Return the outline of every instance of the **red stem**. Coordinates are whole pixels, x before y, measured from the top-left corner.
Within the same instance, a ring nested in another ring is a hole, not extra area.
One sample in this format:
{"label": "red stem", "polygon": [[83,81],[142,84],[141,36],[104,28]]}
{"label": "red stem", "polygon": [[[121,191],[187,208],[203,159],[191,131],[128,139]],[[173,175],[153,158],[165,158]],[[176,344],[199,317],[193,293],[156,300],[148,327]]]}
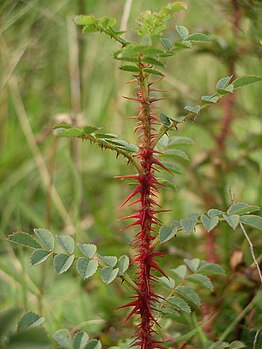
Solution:
{"label": "red stem", "polygon": [[135,129],[141,138],[140,150],[137,156],[143,170],[143,174],[137,175],[138,185],[128,197],[124,204],[128,203],[135,195],[139,194],[140,198],[135,202],[139,203],[139,209],[131,216],[126,218],[135,218],[135,222],[128,226],[140,226],[133,243],[138,253],[133,261],[137,266],[137,285],[138,293],[134,296],[135,300],[121,307],[128,307],[132,305],[133,309],[128,316],[128,318],[135,314],[139,315],[140,319],[140,323],[136,331],[136,338],[133,342],[133,346],[138,346],[142,349],[147,349],[162,348],[161,344],[153,339],[153,326],[157,323],[154,316],[154,303],[158,302],[159,296],[152,290],[152,282],[155,278],[152,274],[152,268],[166,276],[154,259],[162,253],[155,252],[152,243],[155,239],[154,226],[160,224],[155,215],[158,211],[154,209],[156,203],[153,198],[156,196],[159,183],[154,176],[155,166],[163,166],[155,156],[155,152],[152,145],[155,138],[154,127],[158,122],[154,115],[154,103],[157,99],[150,99],[149,93],[151,84],[147,83],[147,77],[143,70],[143,66],[139,62],[140,72],[136,77],[139,88],[135,101],[139,103],[139,113],[137,117],[138,123]]}

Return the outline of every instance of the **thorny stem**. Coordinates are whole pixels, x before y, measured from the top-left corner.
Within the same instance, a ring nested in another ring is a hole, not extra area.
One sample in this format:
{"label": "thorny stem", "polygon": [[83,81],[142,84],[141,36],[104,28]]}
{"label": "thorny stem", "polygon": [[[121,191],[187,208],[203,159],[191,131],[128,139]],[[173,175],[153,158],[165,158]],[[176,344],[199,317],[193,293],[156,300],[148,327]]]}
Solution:
{"label": "thorny stem", "polygon": [[245,236],[248,242],[250,249],[250,253],[251,251],[252,258],[257,269],[261,284],[262,286],[262,276],[260,268],[255,256],[253,246],[253,244],[249,238],[248,234],[247,234],[245,229],[242,223],[240,223],[240,225],[241,229]]}
{"label": "thorny stem", "polygon": [[157,322],[154,315],[155,307],[154,303],[159,302],[159,296],[153,292],[152,283],[155,277],[152,274],[152,268],[157,270],[165,276],[166,275],[160,268],[155,261],[156,257],[162,254],[158,252],[154,252],[154,244],[155,238],[154,225],[160,224],[155,214],[163,211],[154,209],[157,205],[154,199],[157,195],[159,182],[156,179],[154,175],[156,165],[165,168],[155,156],[156,151],[152,148],[156,137],[154,126],[160,124],[154,115],[154,104],[158,99],[151,98],[150,91],[152,83],[149,83],[147,74],[143,72],[143,65],[139,59],[138,65],[139,69],[139,74],[135,77],[139,88],[135,101],[139,103],[139,113],[137,117],[138,123],[135,129],[141,140],[140,151],[136,156],[142,169],[137,176],[131,176],[138,181],[138,185],[128,197],[123,204],[124,205],[136,195],[141,196],[138,200],[130,204],[138,203],[140,208],[132,215],[123,218],[126,219],[133,218],[137,220],[127,227],[138,226],[139,229],[133,242],[137,253],[133,261],[137,266],[136,294],[134,296],[135,300],[121,307],[133,307],[127,318],[128,319],[135,314],[139,315],[140,321],[136,331],[136,337],[133,342],[133,346],[138,346],[142,349],[153,349],[162,347],[159,342],[155,341],[153,337],[154,330],[153,327]]}

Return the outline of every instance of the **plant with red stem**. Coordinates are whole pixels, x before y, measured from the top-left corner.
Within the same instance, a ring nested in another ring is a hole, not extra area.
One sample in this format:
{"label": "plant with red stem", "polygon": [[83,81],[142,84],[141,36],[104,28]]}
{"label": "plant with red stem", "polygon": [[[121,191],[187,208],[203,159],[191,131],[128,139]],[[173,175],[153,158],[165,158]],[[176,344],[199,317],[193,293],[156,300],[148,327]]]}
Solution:
{"label": "plant with red stem", "polygon": [[[232,77],[224,77],[218,81],[215,94],[201,97],[202,105],[186,106],[187,113],[179,117],[171,118],[164,114],[157,115],[155,104],[163,98],[156,98],[155,94],[164,91],[154,88],[154,84],[161,81],[165,74],[158,70],[164,67],[162,59],[174,56],[177,50],[191,47],[196,44],[205,44],[208,40],[208,36],[202,33],[190,34],[185,26],[176,26],[177,36],[175,41],[162,35],[172,14],[186,7],[181,3],[172,3],[153,13],[147,11],[138,18],[136,32],[141,39],[136,42],[128,42],[113,28],[116,23],[115,19],[103,17],[97,20],[92,16],[78,16],[75,20],[77,24],[83,26],[83,32],[104,32],[123,46],[115,55],[115,59],[125,62],[119,69],[132,73],[133,77],[128,83],[137,83],[136,98],[125,97],[138,104],[137,124],[134,131],[139,138],[138,146],[119,139],[114,135],[106,133],[102,134],[97,127],[87,126],[80,128],[62,124],[55,126],[55,134],[64,137],[75,137],[95,143],[103,149],[109,149],[124,157],[136,170],[137,174],[117,177],[135,180],[137,184],[122,205],[136,205],[136,211],[122,219],[132,219],[136,220],[122,229],[135,227],[137,231],[132,243],[135,254],[131,262],[135,267],[136,277],[134,282],[126,272],[129,266],[129,258],[125,255],[118,258],[114,256],[103,256],[97,253],[97,247],[93,244],[76,244],[83,257],[76,258],[74,254],[75,243],[72,237],[65,235],[60,235],[54,238],[52,233],[45,229],[34,229],[38,241],[28,234],[19,232],[11,235],[10,240],[34,249],[31,259],[33,265],[40,264],[52,255],[55,270],[59,274],[67,271],[76,259],[78,272],[83,279],[90,278],[100,267],[100,275],[103,282],[108,285],[118,276],[133,289],[132,301],[118,308],[132,307],[126,320],[135,315],[139,319],[132,346],[144,349],[164,348],[164,343],[157,338],[157,333],[160,329],[159,318],[162,314],[177,316],[181,314],[191,314],[191,308],[200,306],[200,297],[190,283],[194,282],[212,290],[213,286],[206,274],[210,273],[224,274],[220,266],[197,259],[185,259],[185,263],[172,271],[179,280],[177,284],[157,263],[157,257],[163,256],[163,252],[157,251],[158,245],[164,243],[181,231],[192,232],[198,224],[202,224],[209,231],[215,228],[221,219],[234,229],[239,225],[246,236],[243,224],[262,229],[260,217],[248,214],[259,208],[243,203],[234,203],[226,212],[216,209],[211,209],[205,214],[191,214],[186,218],[163,226],[156,214],[167,211],[160,208],[157,202],[158,193],[163,183],[155,175],[161,168],[170,173],[179,172],[176,165],[162,162],[161,157],[166,154],[172,155],[172,151],[167,150],[159,151],[158,144],[173,130],[177,131],[179,124],[188,120],[195,121],[200,112],[240,87],[261,80],[259,76],[247,76],[231,81]],[[77,344],[80,340],[87,344],[87,334],[81,332],[72,337],[68,330],[62,329],[54,333],[54,338],[62,348],[68,340],[74,343],[74,348],[94,348],[93,343],[86,346]],[[169,294],[165,297],[159,295],[155,289],[160,280],[169,288]],[[176,348],[176,339],[163,335],[165,341]],[[26,314],[26,319],[22,318],[22,322],[32,322],[32,315]],[[213,348],[214,343],[205,338],[204,343],[208,344],[207,349]],[[63,254],[56,250],[55,241],[62,248]],[[36,314],[33,314],[35,321],[40,321]],[[157,273],[162,274],[162,279],[157,277]],[[194,334],[187,337],[186,342],[191,338]],[[262,279],[258,265],[256,264],[258,270]]]}

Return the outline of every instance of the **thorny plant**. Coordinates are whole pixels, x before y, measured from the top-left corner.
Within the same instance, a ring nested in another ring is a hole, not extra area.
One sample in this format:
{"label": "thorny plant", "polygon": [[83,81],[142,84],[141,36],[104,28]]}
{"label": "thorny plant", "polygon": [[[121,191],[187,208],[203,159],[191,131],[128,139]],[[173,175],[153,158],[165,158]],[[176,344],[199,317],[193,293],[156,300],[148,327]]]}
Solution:
{"label": "thorny plant", "polygon": [[[203,224],[207,231],[214,229],[220,221],[225,221],[233,229],[239,226],[242,230],[250,245],[252,256],[262,282],[261,272],[255,257],[252,244],[243,225],[251,226],[256,229],[262,229],[261,217],[249,214],[260,209],[242,202],[232,204],[226,212],[216,209],[211,209],[205,214],[200,215],[193,213],[184,219],[171,221],[170,225],[163,225],[156,215],[167,210],[160,208],[157,202],[158,194],[162,186],[173,186],[168,181],[157,178],[156,174],[162,169],[170,174],[181,172],[175,164],[161,161],[165,157],[187,156],[183,151],[168,147],[179,142],[179,137],[170,137],[172,131],[178,131],[180,124],[189,120],[196,121],[201,111],[216,103],[222,98],[241,87],[262,80],[257,76],[246,76],[232,80],[231,76],[220,79],[216,86],[216,92],[201,98],[202,104],[185,107],[187,114],[172,118],[162,113],[158,115],[158,103],[162,98],[156,94],[166,92],[155,87],[164,77],[162,70],[164,66],[163,60],[173,57],[178,50],[190,48],[195,45],[208,45],[208,35],[201,33],[190,34],[185,26],[176,26],[177,35],[175,40],[163,36],[168,21],[174,12],[186,9],[184,3],[173,3],[163,7],[158,13],[147,11],[137,19],[135,32],[138,36],[138,42],[130,42],[122,37],[123,32],[118,32],[113,29],[116,23],[115,19],[104,17],[96,19],[92,16],[76,16],[76,24],[83,26],[83,33],[101,32],[112,38],[121,45],[121,49],[114,54],[114,58],[122,62],[121,70],[132,73],[132,78],[127,82],[136,85],[136,98],[124,97],[136,103],[139,114],[133,118],[138,122],[134,131],[138,139],[138,145],[130,144],[113,134],[103,133],[97,127],[91,126],[77,128],[72,125],[61,124],[56,126],[54,133],[61,137],[76,137],[96,144],[103,149],[109,149],[126,158],[136,171],[135,174],[116,177],[136,181],[136,186],[120,207],[127,205],[136,209],[122,220],[135,219],[123,229],[134,228],[135,235],[131,244],[135,254],[130,263],[135,270],[136,276],[134,280],[128,275],[129,259],[126,255],[119,257],[98,255],[96,245],[78,243],[77,246],[84,257],[74,258],[75,243],[71,236],[57,235],[56,241],[64,253],[59,253],[55,248],[55,239],[51,233],[45,229],[35,229],[34,231],[39,240],[35,240],[30,234],[20,232],[10,235],[9,240],[34,249],[31,260],[33,265],[40,264],[53,255],[55,271],[60,274],[68,270],[76,258],[78,272],[85,279],[93,275],[99,267],[102,281],[108,284],[118,276],[132,288],[131,301],[119,308],[131,308],[126,320],[134,316],[139,320],[135,328],[135,337],[130,345],[142,349],[163,348],[167,346],[176,347],[177,343],[183,343],[182,337],[178,340],[162,338],[159,317],[164,314],[177,317],[181,314],[190,314],[192,305],[197,307],[200,303],[200,299],[190,282],[212,289],[212,284],[206,273],[223,273],[220,266],[197,259],[185,260],[185,264],[173,269],[173,273],[181,280],[176,287],[172,278],[159,265],[157,260],[165,254],[158,250],[159,245],[173,238],[178,231],[192,232],[198,224]],[[89,341],[86,332],[80,332],[72,338],[68,330],[56,331],[54,338],[61,347],[88,348],[101,345],[98,341]],[[222,341],[215,343],[206,338],[202,343],[204,348],[240,348],[244,346],[239,340],[229,344]],[[21,319],[18,327],[23,328],[44,322],[42,317],[30,311]],[[155,290],[160,280],[170,289],[168,296],[163,297]],[[197,332],[189,332],[184,340],[186,344]],[[164,140],[166,150],[160,150]],[[161,278],[157,277],[157,273],[163,274]]]}

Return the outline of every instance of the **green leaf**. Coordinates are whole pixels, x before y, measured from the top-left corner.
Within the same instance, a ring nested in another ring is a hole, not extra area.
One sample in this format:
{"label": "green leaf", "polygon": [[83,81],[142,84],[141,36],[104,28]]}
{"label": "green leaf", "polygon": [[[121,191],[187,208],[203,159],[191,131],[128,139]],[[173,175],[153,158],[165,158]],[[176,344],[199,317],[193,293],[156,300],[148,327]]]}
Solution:
{"label": "green leaf", "polygon": [[54,133],[54,135],[61,137],[81,137],[83,134],[83,130],[79,128],[72,128],[68,129],[60,128],[56,128],[53,133]]}
{"label": "green leaf", "polygon": [[175,287],[175,281],[171,278],[167,278],[163,276],[161,277],[159,277],[160,282],[169,288],[172,289]]}
{"label": "green leaf", "polygon": [[217,92],[220,94],[224,95],[230,93],[232,93],[234,91],[234,87],[233,84],[230,84],[230,85],[226,87],[223,89],[217,89]]}
{"label": "green leaf", "polygon": [[91,259],[92,258],[95,256],[97,250],[97,246],[93,244],[87,244],[77,243],[77,246],[80,251],[81,251],[84,256]]}
{"label": "green leaf", "polygon": [[69,124],[61,123],[59,124],[58,124],[54,126],[53,125],[53,129],[61,128],[65,129],[69,129],[73,127],[73,125]]}
{"label": "green leaf", "polygon": [[31,261],[32,265],[36,265],[40,264],[48,259],[48,257],[53,253],[47,250],[41,249],[35,249],[31,257]]}
{"label": "green leaf", "polygon": [[174,220],[173,220],[170,222],[173,228],[179,228],[180,226],[180,221]]}
{"label": "green leaf", "polygon": [[257,211],[260,209],[258,206],[250,205],[246,203],[242,202],[238,202],[233,204],[228,208],[227,213],[228,215],[232,215],[236,214],[241,215]]}
{"label": "green leaf", "polygon": [[143,57],[142,60],[143,62],[153,65],[157,66],[164,67],[164,64],[158,60],[154,58],[150,57]]}
{"label": "green leaf", "polygon": [[188,111],[193,113],[197,115],[198,115],[201,109],[201,106],[199,105],[193,106],[189,106],[189,105],[184,108],[184,109],[188,110]]}
{"label": "green leaf", "polygon": [[206,96],[202,96],[201,99],[203,101],[209,103],[216,103],[219,99],[219,97],[215,95],[216,96],[212,95],[204,95]]}
{"label": "green leaf", "polygon": [[37,249],[41,248],[41,246],[30,234],[23,232],[17,232],[8,236],[8,239],[13,242],[24,246],[32,248]]}
{"label": "green leaf", "polygon": [[175,48],[191,48],[192,46],[191,42],[189,41],[183,41],[179,42],[175,42],[174,45]]}
{"label": "green leaf", "polygon": [[219,218],[216,216],[211,218],[203,214],[201,216],[201,220],[203,224],[207,230],[209,232],[216,227],[219,221]]}
{"label": "green leaf", "polygon": [[129,257],[127,255],[123,255],[118,259],[118,263],[117,265],[119,269],[119,271],[118,275],[120,275],[120,276],[124,274],[127,270],[129,266],[130,260],[129,262]]}
{"label": "green leaf", "polygon": [[167,147],[169,142],[169,138],[167,134],[165,134],[160,138],[159,143],[161,146],[166,148]]}
{"label": "green leaf", "polygon": [[220,266],[221,265],[206,262],[202,261],[200,266],[198,270],[198,273],[205,274],[213,275],[214,274],[220,274],[225,275],[224,269]]}
{"label": "green leaf", "polygon": [[213,218],[220,215],[221,213],[222,215],[222,211],[218,209],[209,209],[207,213],[207,215],[211,218]]}
{"label": "green leaf", "polygon": [[176,25],[176,29],[178,33],[182,40],[187,40],[189,36],[189,32],[187,28],[184,26]]}
{"label": "green leaf", "polygon": [[190,41],[203,42],[209,41],[209,39],[207,35],[202,33],[196,33],[189,35],[187,39],[188,40]]}
{"label": "green leaf", "polygon": [[174,184],[167,180],[163,178],[158,178],[160,177],[156,178],[158,182],[168,188],[175,190],[177,189],[175,184]]}
{"label": "green leaf", "polygon": [[129,65],[123,65],[125,66],[121,66],[119,69],[124,71],[135,72],[139,72],[139,68],[137,66]]}
{"label": "green leaf", "polygon": [[129,144],[125,149],[126,150],[132,152],[138,153],[139,151],[139,147],[138,146],[133,144]]}
{"label": "green leaf", "polygon": [[158,71],[154,69],[149,68],[145,68],[142,70],[146,73],[154,75],[163,76],[165,75],[163,73]]}
{"label": "green leaf", "polygon": [[192,313],[191,312],[191,309],[187,302],[182,299],[182,298],[178,296],[175,296],[168,299],[168,303],[169,303],[175,306],[177,309],[182,311],[188,314]]}
{"label": "green leaf", "polygon": [[211,292],[214,288],[212,283],[208,277],[204,275],[198,274],[193,274],[188,276],[187,275],[187,280],[193,282],[197,284],[199,284],[211,290]]}
{"label": "green leaf", "polygon": [[74,255],[70,255],[70,256],[66,254],[59,254],[54,257],[53,264],[55,271],[59,274],[66,272],[71,266],[74,260]]}
{"label": "green leaf", "polygon": [[218,90],[222,89],[220,90],[224,90],[229,84],[232,78],[232,76],[229,76],[219,79],[216,85],[216,89]]}
{"label": "green leaf", "polygon": [[75,246],[74,241],[72,237],[68,235],[57,235],[56,238],[57,241],[60,246],[66,253],[70,255],[73,254]]}
{"label": "green leaf", "polygon": [[98,261],[96,260],[89,260],[85,258],[82,257],[78,259],[77,264],[77,269],[80,275],[83,279],[86,279],[94,275],[97,270],[98,266]]}
{"label": "green leaf", "polygon": [[245,348],[246,346],[245,344],[240,341],[235,341],[231,343],[229,347],[229,349],[238,349]]}
{"label": "green leaf", "polygon": [[68,349],[73,349],[73,342],[72,338],[68,329],[61,329],[57,331],[53,334],[53,337],[58,344],[63,348]]}
{"label": "green leaf", "polygon": [[27,329],[36,327],[42,325],[45,320],[45,318],[35,313],[30,311],[30,312],[25,313],[19,321],[18,326],[18,331],[26,330]]}
{"label": "green leaf", "polygon": [[171,271],[175,273],[179,278],[183,279],[185,278],[187,273],[187,269],[185,265],[181,265],[176,268],[175,269],[171,269]]}
{"label": "green leaf", "polygon": [[192,221],[194,220],[186,219],[181,219],[180,222],[183,229],[185,233],[191,233],[195,227],[196,225],[196,220]]}
{"label": "green leaf", "polygon": [[197,271],[198,268],[200,264],[200,260],[197,258],[193,258],[195,259],[184,259],[184,260],[186,264],[190,269],[190,270],[194,272]]}
{"label": "green leaf", "polygon": [[175,149],[171,149],[173,150],[168,150],[166,151],[162,154],[160,155],[163,157],[175,157],[183,159],[189,161],[190,159],[188,155],[184,151]]}
{"label": "green leaf", "polygon": [[183,145],[194,144],[194,142],[191,138],[185,137],[175,136],[170,139],[169,145]]}
{"label": "green leaf", "polygon": [[160,38],[160,41],[162,45],[166,50],[170,50],[172,46],[173,45],[171,40],[168,38]]}
{"label": "green leaf", "polygon": [[239,88],[253,83],[262,81],[262,77],[260,76],[255,76],[249,75],[251,76],[246,76],[238,78],[234,81],[233,80],[234,89],[238,89]]}
{"label": "green leaf", "polygon": [[167,127],[169,127],[171,125],[171,121],[170,120],[167,116],[166,114],[162,113],[160,113],[160,120],[163,125]]}
{"label": "green leaf", "polygon": [[240,222],[249,226],[256,229],[261,230],[262,230],[262,217],[254,215],[244,215],[240,217]]}
{"label": "green leaf", "polygon": [[83,133],[87,135],[88,135],[100,129],[94,126],[87,125],[83,127]]}
{"label": "green leaf", "polygon": [[172,172],[178,174],[182,174],[183,172],[183,171],[180,166],[176,165],[172,163],[173,164],[163,161],[161,163]]}
{"label": "green leaf", "polygon": [[178,286],[176,289],[181,295],[185,297],[198,307],[200,306],[201,301],[199,296],[197,292],[191,288],[186,286]]}
{"label": "green leaf", "polygon": [[99,255],[99,258],[107,265],[113,268],[117,263],[117,257],[113,256],[103,256]]}
{"label": "green leaf", "polygon": [[73,349],[85,349],[86,346],[88,342],[89,338],[88,334],[87,333],[83,331],[80,331],[74,336]]}
{"label": "green leaf", "polygon": [[75,20],[76,25],[89,25],[94,24],[96,20],[95,20],[94,16],[79,15],[74,17],[74,22]]}
{"label": "green leaf", "polygon": [[177,311],[172,308],[162,308],[161,311],[165,317],[165,315],[167,316],[171,316],[180,317],[180,315]]}
{"label": "green leaf", "polygon": [[90,341],[89,341],[86,347],[84,348],[87,349],[101,349],[102,347],[101,342],[99,340],[95,339],[94,339]]}
{"label": "green leaf", "polygon": [[233,215],[228,216],[225,214],[223,214],[223,217],[230,227],[234,230],[235,230],[238,225],[240,220],[240,216],[235,214]]}
{"label": "green leaf", "polygon": [[50,251],[54,249],[54,246],[55,242],[53,234],[47,230],[42,228],[37,228],[39,229],[34,229],[34,232],[40,240],[45,248]]}
{"label": "green leaf", "polygon": [[176,235],[177,229],[172,229],[167,226],[162,226],[159,231],[159,237],[160,243],[163,243],[169,240]]}
{"label": "green leaf", "polygon": [[118,138],[118,135],[110,133],[96,133],[95,136],[97,138],[111,139],[112,138]]}
{"label": "green leaf", "polygon": [[117,268],[113,269],[113,268],[109,266],[106,266],[101,269],[100,274],[102,280],[105,284],[109,284],[110,283],[117,277],[119,270],[119,268]]}
{"label": "green leaf", "polygon": [[117,22],[115,18],[111,18],[103,16],[104,17],[102,17],[98,19],[98,23],[104,28],[107,29],[113,27]]}
{"label": "green leaf", "polygon": [[108,139],[108,142],[115,144],[123,148],[127,148],[129,145],[127,141],[118,139]]}

